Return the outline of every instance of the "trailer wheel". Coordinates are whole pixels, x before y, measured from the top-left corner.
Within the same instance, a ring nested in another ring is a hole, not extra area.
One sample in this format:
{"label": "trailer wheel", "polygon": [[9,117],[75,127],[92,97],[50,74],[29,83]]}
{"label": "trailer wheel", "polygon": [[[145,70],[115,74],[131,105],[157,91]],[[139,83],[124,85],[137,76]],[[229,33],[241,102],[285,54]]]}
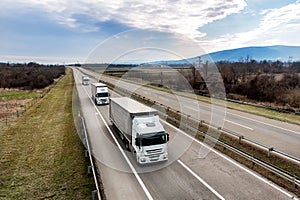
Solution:
{"label": "trailer wheel", "polygon": [[125,148],[130,152],[131,151],[129,146],[129,142],[127,141],[125,141]]}
{"label": "trailer wheel", "polygon": [[124,137],[122,133],[120,133],[120,136],[121,140],[122,140],[126,142],[125,143],[127,142],[124,140]]}

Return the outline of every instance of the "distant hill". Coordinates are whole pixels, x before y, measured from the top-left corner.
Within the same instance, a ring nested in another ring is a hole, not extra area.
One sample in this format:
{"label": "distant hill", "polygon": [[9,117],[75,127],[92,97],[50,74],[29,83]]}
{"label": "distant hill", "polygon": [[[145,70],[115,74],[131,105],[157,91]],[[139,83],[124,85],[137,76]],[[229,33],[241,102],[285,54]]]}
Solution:
{"label": "distant hill", "polygon": [[[220,51],[207,54],[198,56],[193,58],[189,58],[184,60],[175,60],[161,61],[151,62],[151,64],[166,64],[170,65],[174,64],[197,63],[200,56],[203,61],[212,59],[214,62],[223,61],[232,61],[232,62],[244,60],[247,58],[258,61],[266,60],[269,61],[277,61],[277,60],[285,62],[291,59],[294,61],[300,61],[300,46],[283,46],[279,45],[277,46],[252,47],[247,47]],[[210,55],[211,59],[208,59]]]}

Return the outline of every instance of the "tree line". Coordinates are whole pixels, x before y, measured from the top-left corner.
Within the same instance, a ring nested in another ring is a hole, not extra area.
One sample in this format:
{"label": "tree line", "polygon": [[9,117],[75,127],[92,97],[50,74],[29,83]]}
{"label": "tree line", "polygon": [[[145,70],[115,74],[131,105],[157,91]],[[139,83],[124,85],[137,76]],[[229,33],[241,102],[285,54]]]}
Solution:
{"label": "tree line", "polygon": [[39,89],[44,88],[48,86],[54,82],[54,79],[58,78],[62,75],[65,75],[65,66],[57,65],[44,65],[33,62],[28,63],[20,64],[0,63],[0,88],[14,88],[31,89],[29,90],[35,89]]}
{"label": "tree line", "polygon": [[[215,63],[221,74],[223,83],[226,91],[227,98],[231,98],[239,100],[243,100],[248,99],[258,101],[270,102],[289,107],[300,108],[300,62],[285,63],[278,61],[274,62],[266,61],[262,61],[258,62],[254,60],[249,61],[231,62],[221,61]],[[207,80],[214,74],[205,74],[205,71],[211,67],[209,63],[206,61],[200,71],[196,70],[198,67],[190,66],[191,70],[188,74],[185,70],[181,72],[187,79],[197,93],[205,94],[209,94],[207,87]],[[202,77],[207,75],[207,78],[203,78],[205,77]]]}

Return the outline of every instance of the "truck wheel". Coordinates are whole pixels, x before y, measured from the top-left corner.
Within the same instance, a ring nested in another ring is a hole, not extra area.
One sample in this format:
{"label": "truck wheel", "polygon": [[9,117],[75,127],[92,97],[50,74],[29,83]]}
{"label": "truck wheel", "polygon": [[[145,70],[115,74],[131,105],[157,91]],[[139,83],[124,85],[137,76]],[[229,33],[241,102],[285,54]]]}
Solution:
{"label": "truck wheel", "polygon": [[[122,133],[120,133],[120,137],[122,141],[123,140],[124,142],[124,137]],[[126,142],[126,141],[125,140],[125,142]]]}
{"label": "truck wheel", "polygon": [[130,149],[128,141],[126,141],[125,143],[125,147],[130,153]]}

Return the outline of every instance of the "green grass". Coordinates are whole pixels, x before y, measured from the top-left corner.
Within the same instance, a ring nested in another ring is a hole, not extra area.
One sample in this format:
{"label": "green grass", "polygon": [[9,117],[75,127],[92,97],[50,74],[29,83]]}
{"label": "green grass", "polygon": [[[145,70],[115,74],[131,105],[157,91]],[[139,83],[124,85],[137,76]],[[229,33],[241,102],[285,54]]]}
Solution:
{"label": "green grass", "polygon": [[29,99],[36,98],[38,95],[38,93],[34,91],[0,91],[0,100],[8,100],[19,99],[17,100],[25,99]]}
{"label": "green grass", "polygon": [[[214,98],[213,103],[217,105],[223,105],[227,107],[228,108],[248,113],[273,119],[286,122],[295,124],[300,125],[300,116],[293,113],[281,113],[277,111],[272,110],[249,105],[236,103],[222,100],[215,99]],[[178,92],[179,95],[188,97],[193,98],[197,98],[197,100],[208,103],[212,103],[212,98],[193,94],[190,94],[182,92]],[[156,86],[151,86],[154,87]],[[169,91],[164,91],[167,92]]]}
{"label": "green grass", "polygon": [[93,179],[87,176],[87,162],[83,155],[84,149],[74,127],[74,123],[72,113],[72,101],[73,79],[71,70],[68,70],[66,76],[59,81],[55,87],[39,101],[35,104],[13,123],[9,126],[3,129],[0,136],[0,199],[45,199],[49,198],[56,199],[91,199],[91,192],[94,188]]}

